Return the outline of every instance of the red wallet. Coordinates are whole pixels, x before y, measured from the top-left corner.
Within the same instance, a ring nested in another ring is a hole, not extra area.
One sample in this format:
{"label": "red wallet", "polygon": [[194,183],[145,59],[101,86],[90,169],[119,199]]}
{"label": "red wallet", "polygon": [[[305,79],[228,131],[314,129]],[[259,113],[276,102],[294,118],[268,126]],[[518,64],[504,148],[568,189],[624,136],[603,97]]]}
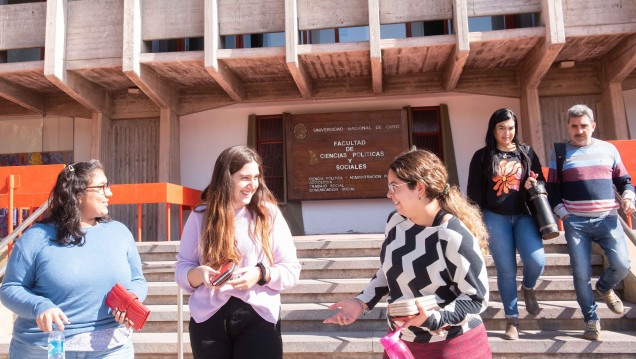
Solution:
{"label": "red wallet", "polygon": [[105,304],[112,309],[117,309],[121,311],[126,311],[126,317],[133,322],[133,328],[136,330],[140,330],[144,325],[151,311],[143,304],[139,301],[137,296],[129,291],[118,282],[111,290],[107,296]]}

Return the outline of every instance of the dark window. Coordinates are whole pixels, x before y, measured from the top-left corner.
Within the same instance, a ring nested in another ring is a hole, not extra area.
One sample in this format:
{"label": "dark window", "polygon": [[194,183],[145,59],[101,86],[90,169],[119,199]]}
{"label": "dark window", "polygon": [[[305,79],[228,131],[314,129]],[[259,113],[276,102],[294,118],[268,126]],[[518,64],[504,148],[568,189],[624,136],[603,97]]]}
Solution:
{"label": "dark window", "polygon": [[442,150],[442,142],[439,107],[421,107],[419,108],[412,108],[412,136],[413,144],[419,149],[425,149],[434,153],[444,160]]}
{"label": "dark window", "polygon": [[437,21],[415,22],[381,25],[380,29],[381,35],[381,39],[391,39],[415,37],[449,34],[450,24],[450,20],[441,20]]}
{"label": "dark window", "polygon": [[194,51],[200,51],[204,50],[204,40],[202,36],[197,38],[182,38],[178,39],[156,40],[151,41],[150,43],[151,53],[171,52]]}
{"label": "dark window", "polygon": [[276,33],[251,34],[243,35],[230,35],[222,36],[223,48],[228,49],[249,48],[272,47],[285,47],[285,32],[278,32]]}
{"label": "dark window", "polygon": [[14,4],[29,3],[42,2],[46,2],[46,0],[8,0],[6,4],[10,5]]}
{"label": "dark window", "polygon": [[14,62],[39,61],[44,59],[44,47],[37,48],[12,49],[4,51],[0,51],[0,63],[7,62],[9,63]]}
{"label": "dark window", "polygon": [[481,32],[497,30],[511,29],[515,28],[536,27],[535,14],[531,13],[527,14],[505,15],[496,16],[476,17],[468,18],[469,32]]}
{"label": "dark window", "polygon": [[279,202],[284,201],[284,167],[283,126],[283,119],[282,115],[273,115],[271,116],[256,116],[257,138],[257,150],[262,158],[263,164],[263,175],[266,185],[276,197]]}

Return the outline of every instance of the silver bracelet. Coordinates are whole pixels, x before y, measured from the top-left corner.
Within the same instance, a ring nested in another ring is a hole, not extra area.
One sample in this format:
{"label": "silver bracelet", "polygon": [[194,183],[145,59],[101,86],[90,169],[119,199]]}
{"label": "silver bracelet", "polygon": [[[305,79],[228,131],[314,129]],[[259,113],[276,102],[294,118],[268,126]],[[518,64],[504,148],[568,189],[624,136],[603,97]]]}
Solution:
{"label": "silver bracelet", "polygon": [[363,311],[363,313],[367,313],[371,311],[370,310],[364,301],[357,297],[353,298],[359,303]]}

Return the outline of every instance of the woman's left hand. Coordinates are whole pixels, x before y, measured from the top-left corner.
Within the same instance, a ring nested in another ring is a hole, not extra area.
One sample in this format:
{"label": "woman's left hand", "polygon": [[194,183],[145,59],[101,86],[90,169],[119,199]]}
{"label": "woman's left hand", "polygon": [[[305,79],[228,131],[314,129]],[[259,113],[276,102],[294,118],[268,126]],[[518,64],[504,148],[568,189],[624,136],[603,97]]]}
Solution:
{"label": "woman's left hand", "polygon": [[537,180],[538,174],[537,174],[532,171],[531,170],[530,175],[527,179],[524,185],[524,186],[528,191],[531,187],[532,189],[532,185],[537,183]]}
{"label": "woman's left hand", "polygon": [[231,285],[234,289],[241,290],[248,290],[256,284],[260,280],[261,276],[259,267],[253,266],[255,267],[247,267],[241,268],[234,270],[233,275],[242,274],[239,278],[228,281],[227,284]]}
{"label": "woman's left hand", "polygon": [[119,324],[122,324],[126,326],[126,328],[130,328],[132,327],[134,323],[127,318],[126,315],[126,311],[119,311],[118,309],[114,309],[113,312],[115,319]]}
{"label": "woman's left hand", "polygon": [[402,326],[402,331],[404,331],[410,326],[420,327],[428,318],[428,316],[424,308],[420,305],[419,301],[416,301],[416,304],[419,310],[419,314],[416,316],[410,319],[406,320]]}

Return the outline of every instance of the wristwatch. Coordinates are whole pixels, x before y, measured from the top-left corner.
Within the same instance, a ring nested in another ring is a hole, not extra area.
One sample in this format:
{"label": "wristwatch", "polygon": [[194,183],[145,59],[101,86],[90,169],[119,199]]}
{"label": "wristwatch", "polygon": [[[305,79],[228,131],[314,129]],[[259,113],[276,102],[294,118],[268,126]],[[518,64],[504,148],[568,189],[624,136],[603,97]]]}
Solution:
{"label": "wristwatch", "polygon": [[261,274],[260,277],[259,281],[256,283],[261,286],[262,286],[268,283],[266,279],[266,269],[263,263],[259,262],[256,265],[256,267],[258,267]]}

